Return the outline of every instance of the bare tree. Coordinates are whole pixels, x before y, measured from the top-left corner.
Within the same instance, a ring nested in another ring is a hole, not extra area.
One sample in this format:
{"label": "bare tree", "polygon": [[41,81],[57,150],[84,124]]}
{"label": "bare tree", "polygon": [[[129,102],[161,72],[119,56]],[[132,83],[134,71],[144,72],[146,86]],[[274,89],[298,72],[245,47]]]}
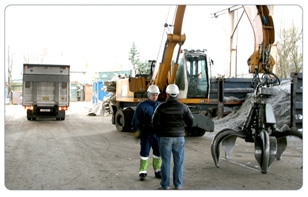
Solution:
{"label": "bare tree", "polygon": [[282,29],[279,34],[279,40],[277,43],[278,63],[277,61],[278,70],[277,75],[281,78],[286,78],[290,76],[290,73],[295,72],[302,72],[303,61],[302,44],[302,30],[298,28],[296,28],[293,23],[292,26],[288,29]]}
{"label": "bare tree", "polygon": [[34,51],[28,52],[23,54],[23,59],[24,63],[35,63],[40,64],[44,63],[45,60],[46,62],[46,58],[48,54],[48,50],[47,48],[43,48],[38,51]]}
{"label": "bare tree", "polygon": [[8,93],[10,93],[12,89],[12,80],[13,64],[13,58],[14,54],[11,52],[11,48],[12,47],[8,46],[7,51],[7,56],[8,54],[7,58],[8,64],[7,63],[8,67],[8,76],[7,80],[9,81],[7,81]]}

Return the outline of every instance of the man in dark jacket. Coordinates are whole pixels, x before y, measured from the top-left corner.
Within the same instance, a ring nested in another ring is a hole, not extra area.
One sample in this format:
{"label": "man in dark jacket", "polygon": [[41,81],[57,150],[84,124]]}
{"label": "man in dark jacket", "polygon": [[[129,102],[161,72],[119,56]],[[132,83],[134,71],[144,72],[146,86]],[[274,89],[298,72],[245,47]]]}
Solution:
{"label": "man in dark jacket", "polygon": [[151,120],[153,114],[156,108],[160,103],[157,99],[160,92],[158,87],[155,85],[150,85],[147,91],[148,100],[143,101],[138,104],[133,117],[132,123],[133,129],[139,131],[140,145],[140,157],[139,176],[141,181],[143,181],[147,175],[147,171],[149,164],[149,157],[151,146],[153,150],[153,162],[152,164],[154,169],[155,177],[157,178],[161,178],[161,172],[160,174],[161,166],[161,160],[159,146],[159,138],[154,130]]}
{"label": "man in dark jacket", "polygon": [[172,152],[174,165],[173,170],[173,182],[175,189],[182,189],[183,163],[184,158],[185,134],[185,126],[189,127],[193,125],[193,121],[194,117],[191,112],[187,105],[179,102],[178,101],[177,97],[179,93],[179,87],[175,84],[171,84],[166,87],[167,98],[166,102],[163,103],[158,106],[155,111],[152,120],[155,130],[160,138],[160,150],[162,161],[161,172],[162,178],[161,176],[160,189],[169,189],[170,185],[170,166],[171,154]]}

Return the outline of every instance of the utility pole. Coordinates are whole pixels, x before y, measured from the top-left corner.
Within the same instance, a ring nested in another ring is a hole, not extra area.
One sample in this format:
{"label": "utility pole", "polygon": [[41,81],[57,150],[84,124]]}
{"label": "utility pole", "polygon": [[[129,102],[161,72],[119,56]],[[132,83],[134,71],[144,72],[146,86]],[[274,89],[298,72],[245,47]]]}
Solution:
{"label": "utility pole", "polygon": [[[242,7],[243,6],[235,5],[231,7],[214,13],[212,15],[213,18],[219,18],[217,17],[224,14],[228,14],[230,18],[230,25],[231,23],[230,30],[230,38],[229,53],[230,57],[229,64],[229,70],[228,77],[237,77],[237,45],[238,41],[237,28],[244,14],[244,11]],[[242,12],[239,17],[238,15],[238,10],[239,10],[242,9]],[[235,20],[235,18],[236,16],[237,20]]]}

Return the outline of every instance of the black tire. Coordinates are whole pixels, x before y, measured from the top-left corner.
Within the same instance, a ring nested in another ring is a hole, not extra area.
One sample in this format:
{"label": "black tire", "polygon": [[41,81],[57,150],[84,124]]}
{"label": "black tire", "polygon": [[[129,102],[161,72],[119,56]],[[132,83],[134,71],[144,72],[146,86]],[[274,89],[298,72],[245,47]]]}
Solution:
{"label": "black tire", "polygon": [[121,132],[130,131],[131,129],[131,122],[133,117],[134,111],[130,108],[128,108],[124,110],[118,110],[115,115],[115,123],[117,130]]}
{"label": "black tire", "polygon": [[31,121],[32,119],[33,121],[32,114],[33,116],[32,111],[32,110],[27,110],[27,120]]}

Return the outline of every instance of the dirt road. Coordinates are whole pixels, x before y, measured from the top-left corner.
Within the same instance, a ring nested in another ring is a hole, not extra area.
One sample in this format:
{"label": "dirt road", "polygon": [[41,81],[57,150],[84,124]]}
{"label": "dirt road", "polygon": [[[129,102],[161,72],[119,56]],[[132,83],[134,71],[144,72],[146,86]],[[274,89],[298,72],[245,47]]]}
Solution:
{"label": "dirt road", "polygon": [[[111,123],[111,115],[105,116],[101,115],[93,116],[87,116],[92,104],[87,102],[72,102],[69,110],[64,121],[58,121],[51,119],[39,119],[35,121],[27,121],[25,112],[20,105],[7,105],[5,111],[5,190],[158,190],[160,179],[155,179],[153,170],[149,167],[148,178],[142,182],[138,180],[139,154],[139,141],[133,137],[133,133],[118,132]],[[239,138],[236,142],[236,146],[231,155],[231,159],[227,160],[222,157],[225,152],[221,151],[220,168],[215,167],[211,154],[210,146],[215,133],[207,133],[202,137],[186,137],[183,183],[183,189],[188,190],[284,190],[301,191],[303,184],[303,145],[302,140],[294,138],[288,138],[288,146],[282,156],[282,160],[272,162],[267,174],[262,174],[254,157],[254,145]]]}

